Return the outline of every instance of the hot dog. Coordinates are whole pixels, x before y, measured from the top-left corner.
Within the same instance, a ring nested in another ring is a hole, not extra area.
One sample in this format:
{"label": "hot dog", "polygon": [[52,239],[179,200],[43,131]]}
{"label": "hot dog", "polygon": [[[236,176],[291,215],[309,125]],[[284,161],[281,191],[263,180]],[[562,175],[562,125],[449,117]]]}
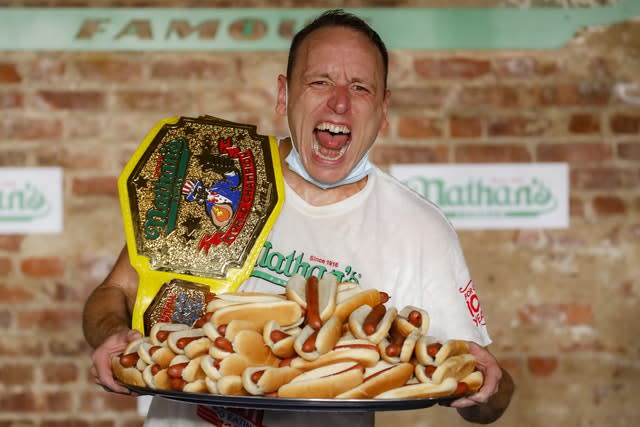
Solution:
{"label": "hot dog", "polygon": [[420,398],[434,398],[450,396],[454,393],[457,387],[458,383],[454,378],[446,378],[443,382],[438,384],[434,383],[422,383],[406,385],[391,389],[375,396],[375,399],[397,399]]}
{"label": "hot dog", "polygon": [[377,345],[382,359],[389,363],[409,362],[413,356],[415,347],[417,342],[420,337],[419,331],[415,328],[406,338],[397,332],[385,338]]}
{"label": "hot dog", "polygon": [[483,383],[484,377],[482,372],[476,370],[460,380],[460,382],[467,384],[467,392],[471,394],[476,393],[481,387]]}
{"label": "hot dog", "polygon": [[276,321],[270,321],[264,326],[263,333],[263,340],[276,356],[284,359],[292,357],[296,354],[294,347],[295,340],[302,330],[300,327],[286,328],[281,327]]}
{"label": "hot dog", "polygon": [[470,354],[462,354],[450,357],[437,366],[431,377],[431,381],[435,383],[440,383],[446,378],[453,378],[459,381],[474,371],[476,364],[476,360],[474,356]]}
{"label": "hot dog", "polygon": [[319,367],[299,375],[294,378],[288,383],[283,385],[279,388],[277,393],[279,397],[300,398],[332,398],[362,383],[364,368],[356,362],[350,361],[345,361]]}
{"label": "hot dog", "polygon": [[253,395],[263,395],[277,391],[283,385],[289,382],[303,372],[299,370],[289,367],[272,367],[264,366],[262,367],[250,367],[244,370],[242,377],[242,383],[245,390]]}
{"label": "hot dog", "polygon": [[368,289],[353,294],[340,302],[336,306],[333,314],[337,316],[343,323],[346,322],[353,311],[364,305],[372,307],[382,303],[386,303],[389,299],[388,295],[375,289]]}
{"label": "hot dog", "polygon": [[427,333],[430,323],[430,319],[427,311],[417,307],[409,305],[400,310],[396,319],[395,318],[394,326],[398,331],[401,334],[406,337],[412,331],[417,329],[420,335],[423,335]]}
{"label": "hot dog", "polygon": [[152,389],[165,390],[170,390],[170,379],[167,372],[167,369],[162,369],[157,365],[148,365],[142,372],[143,379],[147,387]]}
{"label": "hot dog", "polygon": [[201,367],[207,377],[214,381],[216,381],[225,376],[233,375],[234,376],[241,376],[245,369],[249,367],[249,363],[245,357],[237,354],[231,354],[231,355],[221,360],[215,359],[209,355],[203,356],[200,362]]}
{"label": "hot dog", "polygon": [[211,342],[207,337],[203,329],[200,328],[179,330],[170,333],[166,341],[169,348],[176,354],[184,354],[190,358],[194,358],[200,355],[208,353]]}
{"label": "hot dog", "polygon": [[147,365],[139,357],[138,350],[139,346],[145,342],[145,338],[139,338],[127,344],[123,352],[119,355],[113,356],[111,362],[113,375],[119,380],[125,383],[141,387],[145,387],[145,383],[141,373]]}
{"label": "hot dog", "polygon": [[448,340],[442,344],[442,346],[436,354],[435,353],[434,360],[435,364],[438,365],[442,364],[447,358],[458,355],[468,353],[469,349],[468,345],[466,341],[458,340]]}
{"label": "hot dog", "polygon": [[412,375],[414,368],[411,363],[406,363],[392,364],[381,361],[373,367],[365,370],[363,382],[354,388],[340,394],[335,397],[339,399],[371,399],[380,394],[391,389],[405,385]]}
{"label": "hot dog", "polygon": [[286,287],[286,295],[288,299],[297,302],[302,308],[306,309],[306,324],[310,324],[315,329],[319,329],[322,323],[326,321],[331,317],[336,306],[337,290],[337,280],[335,276],[331,274],[325,274],[320,280],[314,276],[307,278],[301,275],[297,274],[288,280]]}
{"label": "hot dog", "polygon": [[382,304],[378,304],[372,307],[365,305],[358,308],[351,313],[348,320],[349,328],[355,337],[362,339],[366,339],[375,344],[381,342],[387,335],[397,314],[397,310],[393,307],[388,309]]}
{"label": "hot dog", "polygon": [[366,340],[354,339],[355,340],[340,339],[332,350],[311,361],[305,359],[301,357],[297,357],[291,360],[290,365],[291,367],[307,371],[326,365],[346,361],[355,361],[365,367],[369,367],[373,366],[379,361],[380,357],[377,347],[373,344]]}
{"label": "hot dog", "polygon": [[149,335],[151,342],[155,345],[162,345],[168,338],[171,332],[188,329],[190,327],[184,324],[178,323],[158,322],[150,329]]}
{"label": "hot dog", "polygon": [[340,338],[342,334],[342,323],[335,315],[326,321],[318,331],[310,325],[306,325],[295,339],[294,344],[294,350],[298,355],[307,360],[315,360],[321,355],[327,353],[333,348]]}
{"label": "hot dog", "polygon": [[424,365],[436,365],[435,356],[442,347],[441,342],[435,337],[426,335],[422,335],[418,340],[415,347],[414,352],[417,360],[419,364]]}

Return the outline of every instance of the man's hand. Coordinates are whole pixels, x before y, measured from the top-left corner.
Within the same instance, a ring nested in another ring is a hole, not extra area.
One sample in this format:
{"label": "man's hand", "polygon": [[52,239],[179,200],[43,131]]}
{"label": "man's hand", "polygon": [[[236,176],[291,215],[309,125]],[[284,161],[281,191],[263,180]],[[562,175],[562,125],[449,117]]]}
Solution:
{"label": "man's hand", "polygon": [[124,330],[108,337],[92,354],[92,360],[93,364],[90,371],[96,383],[100,385],[108,391],[125,394],[132,394],[128,389],[116,383],[113,376],[111,365],[112,357],[123,352],[129,342],[141,337],[140,331],[132,330]]}
{"label": "man's hand", "polygon": [[509,405],[514,389],[513,381],[509,374],[500,367],[496,359],[487,349],[472,342],[469,342],[469,352],[476,358],[477,364],[477,369],[483,373],[484,379],[483,385],[475,394],[458,399],[452,402],[450,406],[458,409],[458,411],[463,418],[471,422],[487,424],[493,422],[499,418]]}

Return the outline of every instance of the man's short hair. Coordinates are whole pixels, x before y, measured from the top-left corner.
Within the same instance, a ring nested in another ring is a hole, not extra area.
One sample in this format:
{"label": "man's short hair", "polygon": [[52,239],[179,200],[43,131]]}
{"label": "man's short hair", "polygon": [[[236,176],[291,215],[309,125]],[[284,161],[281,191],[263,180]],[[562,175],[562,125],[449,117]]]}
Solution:
{"label": "man's short hair", "polygon": [[353,14],[348,13],[341,9],[331,9],[323,13],[308,24],[296,34],[293,38],[290,46],[287,67],[287,79],[291,76],[295,64],[298,48],[307,37],[316,30],[329,27],[344,27],[354,30],[368,38],[376,47],[381,55],[383,63],[383,73],[384,85],[385,91],[387,86],[388,62],[388,54],[387,49],[383,41],[377,32],[370,27],[365,21]]}

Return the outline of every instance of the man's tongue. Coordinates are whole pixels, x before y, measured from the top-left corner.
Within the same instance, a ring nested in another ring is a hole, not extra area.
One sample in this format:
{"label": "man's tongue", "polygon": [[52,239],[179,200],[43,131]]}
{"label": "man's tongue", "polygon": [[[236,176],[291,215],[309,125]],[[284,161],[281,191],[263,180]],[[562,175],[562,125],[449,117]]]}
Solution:
{"label": "man's tongue", "polygon": [[338,157],[340,154],[340,150],[347,144],[349,136],[348,134],[338,133],[333,133],[326,131],[316,130],[316,136],[319,146],[320,154],[327,157]]}

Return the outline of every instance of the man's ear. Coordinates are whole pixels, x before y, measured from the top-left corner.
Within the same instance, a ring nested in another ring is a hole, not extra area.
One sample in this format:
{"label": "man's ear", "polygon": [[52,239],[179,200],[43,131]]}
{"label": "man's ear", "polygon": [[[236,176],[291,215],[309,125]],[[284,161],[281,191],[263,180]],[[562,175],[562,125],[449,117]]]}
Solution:
{"label": "man's ear", "polygon": [[278,83],[278,88],[277,99],[275,109],[276,113],[280,115],[285,116],[287,112],[287,80],[284,75],[280,74],[277,79]]}
{"label": "man's ear", "polygon": [[380,131],[385,130],[388,126],[388,109],[390,102],[391,95],[391,91],[390,90],[386,90],[384,96],[383,104],[382,109],[383,115],[381,124],[380,129]]}

